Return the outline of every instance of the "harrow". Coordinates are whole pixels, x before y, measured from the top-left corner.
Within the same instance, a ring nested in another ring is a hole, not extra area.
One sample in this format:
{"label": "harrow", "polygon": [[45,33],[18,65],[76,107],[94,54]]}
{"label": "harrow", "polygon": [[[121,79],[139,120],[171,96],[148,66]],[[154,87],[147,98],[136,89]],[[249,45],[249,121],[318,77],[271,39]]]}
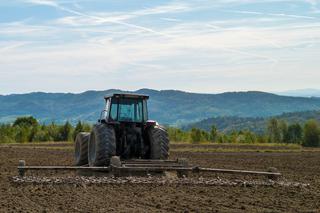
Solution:
{"label": "harrow", "polygon": [[150,174],[168,172],[176,172],[178,177],[187,177],[189,173],[220,173],[240,175],[260,176],[264,176],[268,178],[273,180],[278,179],[281,175],[276,168],[269,168],[268,171],[258,171],[240,170],[228,169],[208,168],[197,166],[189,165],[188,160],[183,158],[181,158],[174,160],[155,160],[135,159],[123,161],[120,160],[120,157],[116,156],[111,158],[110,166],[104,167],[92,167],[87,165],[81,166],[27,166],[25,160],[19,160],[18,172],[21,177],[25,176],[26,171],[31,170],[60,170],[65,171],[69,170],[74,171],[84,171],[97,172],[117,176],[122,176],[142,174]]}

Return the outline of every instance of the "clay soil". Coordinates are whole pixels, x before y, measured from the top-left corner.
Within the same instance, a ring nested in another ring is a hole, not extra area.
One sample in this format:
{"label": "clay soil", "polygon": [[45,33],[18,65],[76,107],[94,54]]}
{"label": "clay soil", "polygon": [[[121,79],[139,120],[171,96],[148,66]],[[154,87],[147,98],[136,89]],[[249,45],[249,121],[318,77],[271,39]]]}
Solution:
{"label": "clay soil", "polygon": [[[172,152],[170,158],[185,157],[189,159],[191,163],[205,167],[257,170],[265,170],[269,167],[275,167],[284,174],[283,181],[311,184],[307,187],[263,186],[244,187],[240,186],[209,186],[205,185],[159,184],[94,184],[79,186],[68,184],[20,184],[12,182],[12,177],[17,175],[16,167],[19,159],[25,159],[28,165],[72,165],[73,153],[70,145],[64,143],[60,145],[34,146],[0,146],[0,212],[320,212],[320,152],[316,150],[285,152],[278,151],[274,152],[182,152],[178,151]],[[26,175],[46,175],[50,176],[75,175],[71,172],[61,173],[49,172],[45,173],[31,172]],[[223,179],[233,179],[235,176],[219,175]],[[217,174],[206,174],[206,178],[217,178]],[[179,145],[175,145],[175,149],[179,150]],[[253,177],[240,177],[244,179]]]}

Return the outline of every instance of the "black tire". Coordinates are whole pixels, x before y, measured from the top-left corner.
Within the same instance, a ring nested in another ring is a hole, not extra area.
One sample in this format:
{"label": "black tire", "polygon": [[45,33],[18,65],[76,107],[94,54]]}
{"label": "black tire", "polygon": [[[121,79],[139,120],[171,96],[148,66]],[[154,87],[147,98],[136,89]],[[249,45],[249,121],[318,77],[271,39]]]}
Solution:
{"label": "black tire", "polygon": [[165,128],[160,126],[154,126],[156,127],[151,127],[149,130],[150,150],[150,158],[153,159],[157,159],[164,160],[168,159],[169,155],[169,139],[168,134]]}
{"label": "black tire", "polygon": [[95,124],[90,135],[90,138],[88,150],[88,158],[89,166],[109,166],[111,157],[115,155],[116,155],[116,140],[114,128],[105,124]]}
{"label": "black tire", "polygon": [[75,165],[80,166],[88,164],[88,145],[89,141],[90,133],[85,132],[81,132],[77,134],[75,141]]}

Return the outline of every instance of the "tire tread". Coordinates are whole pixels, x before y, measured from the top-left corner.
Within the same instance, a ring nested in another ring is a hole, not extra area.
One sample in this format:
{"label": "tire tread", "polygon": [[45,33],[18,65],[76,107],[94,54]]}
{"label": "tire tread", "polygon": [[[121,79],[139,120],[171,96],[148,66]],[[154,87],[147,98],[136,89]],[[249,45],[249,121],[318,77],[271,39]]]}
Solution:
{"label": "tire tread", "polygon": [[78,150],[75,149],[75,164],[76,166],[80,166],[88,164],[88,145],[89,141],[90,133],[86,132],[81,132],[77,134],[75,142],[75,147],[78,145],[80,146],[80,153],[77,153]]}
{"label": "tire tread", "polygon": [[164,160],[168,159],[169,155],[169,139],[168,134],[165,128],[161,126],[156,126],[149,129],[149,135],[151,146],[151,151],[150,158],[153,159],[159,159]]}

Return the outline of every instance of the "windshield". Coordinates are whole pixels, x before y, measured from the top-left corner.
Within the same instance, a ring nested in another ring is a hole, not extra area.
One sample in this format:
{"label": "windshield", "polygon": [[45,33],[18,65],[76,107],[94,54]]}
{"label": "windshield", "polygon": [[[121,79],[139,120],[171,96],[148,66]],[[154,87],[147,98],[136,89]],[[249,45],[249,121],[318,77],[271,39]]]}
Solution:
{"label": "windshield", "polygon": [[143,110],[142,104],[142,100],[136,99],[126,98],[122,98],[120,99],[113,99],[112,102],[110,112],[110,118],[115,121],[138,122],[142,122],[142,108]]}

